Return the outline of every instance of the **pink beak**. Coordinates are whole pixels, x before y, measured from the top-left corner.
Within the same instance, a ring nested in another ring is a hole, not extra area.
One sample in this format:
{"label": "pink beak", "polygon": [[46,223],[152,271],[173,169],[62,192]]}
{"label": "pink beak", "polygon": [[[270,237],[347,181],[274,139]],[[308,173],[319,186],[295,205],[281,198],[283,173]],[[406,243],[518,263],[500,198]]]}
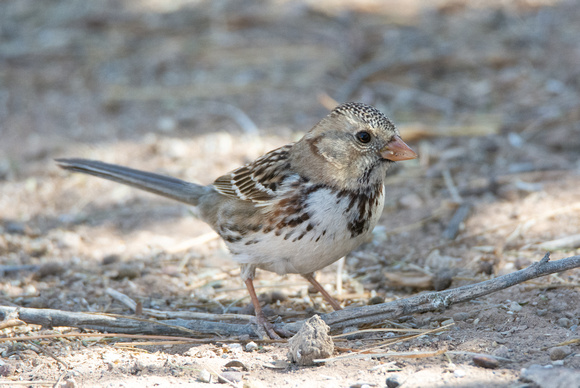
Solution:
{"label": "pink beak", "polygon": [[418,156],[399,136],[395,136],[393,140],[387,144],[384,148],[380,150],[380,153],[383,158],[393,161],[398,161],[414,159]]}

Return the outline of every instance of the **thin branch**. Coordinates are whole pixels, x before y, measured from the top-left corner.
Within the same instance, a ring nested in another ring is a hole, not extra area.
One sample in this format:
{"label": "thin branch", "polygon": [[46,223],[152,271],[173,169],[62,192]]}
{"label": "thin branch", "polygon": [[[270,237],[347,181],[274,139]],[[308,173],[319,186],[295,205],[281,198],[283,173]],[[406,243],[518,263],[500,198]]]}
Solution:
{"label": "thin branch", "polygon": [[[538,262],[533,264],[529,267],[516,272],[478,283],[438,292],[423,293],[409,298],[398,300],[392,302],[343,310],[322,315],[321,318],[330,326],[333,331],[340,330],[350,326],[371,325],[376,324],[386,319],[393,319],[397,317],[442,309],[454,304],[463,302],[496,292],[520,283],[536,278],[558,272],[580,267],[580,256],[574,256],[551,262],[549,260],[549,252]],[[287,330],[293,331],[291,327],[286,327]]]}
{"label": "thin branch", "polygon": [[[375,325],[407,315],[443,309],[453,304],[464,302],[492,293],[535,278],[580,267],[580,256],[574,256],[550,262],[548,253],[540,261],[523,270],[482,282],[439,292],[424,293],[408,298],[377,305],[349,308],[320,316],[330,327],[334,333],[348,327]],[[0,306],[0,319],[18,319],[29,324],[38,324],[46,327],[59,326],[75,327],[113,333],[166,335],[173,336],[205,336],[209,335],[232,336],[248,335],[253,337],[257,335],[253,327],[247,324],[235,323],[211,322],[202,320],[171,319],[157,322],[149,320],[98,314],[91,314],[45,309],[19,308],[8,306]],[[302,326],[303,321],[288,323],[279,323],[275,325],[284,331],[295,332]]]}

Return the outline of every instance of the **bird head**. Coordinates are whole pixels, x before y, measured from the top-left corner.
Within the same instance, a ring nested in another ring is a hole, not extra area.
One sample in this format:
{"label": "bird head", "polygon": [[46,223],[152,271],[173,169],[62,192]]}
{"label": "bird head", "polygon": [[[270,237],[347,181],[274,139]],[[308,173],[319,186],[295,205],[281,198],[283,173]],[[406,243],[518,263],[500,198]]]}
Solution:
{"label": "bird head", "polygon": [[293,168],[302,175],[341,189],[351,189],[355,190],[363,186],[374,185],[383,181],[388,168],[393,162],[417,158],[417,154],[407,145],[402,140],[397,129],[387,117],[374,107],[361,103],[350,102],[341,105],[336,108],[316,125],[300,140],[293,147],[291,161]]}

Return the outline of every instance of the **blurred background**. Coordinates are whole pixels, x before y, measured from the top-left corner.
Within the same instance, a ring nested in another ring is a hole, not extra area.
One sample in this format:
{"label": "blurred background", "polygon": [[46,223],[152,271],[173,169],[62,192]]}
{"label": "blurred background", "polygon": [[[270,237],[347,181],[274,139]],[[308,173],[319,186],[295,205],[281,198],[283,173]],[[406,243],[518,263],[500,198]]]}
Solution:
{"label": "blurred background", "polygon": [[[419,160],[402,163],[388,175],[386,207],[373,241],[349,256],[342,276],[346,303],[366,303],[372,295],[384,301],[403,291],[446,287],[520,269],[552,249],[554,259],[578,252],[580,219],[580,2],[572,0],[407,1],[373,0],[141,0],[7,0],[0,2],[0,261],[10,282],[0,285],[0,297],[4,303],[85,311],[123,311],[103,291],[107,285],[142,298],[149,307],[210,309],[196,305],[203,297],[235,299],[240,291],[227,292],[228,281],[237,286],[236,267],[209,228],[192,217],[187,207],[94,178],[60,172],[52,160],[57,157],[81,157],[104,160],[208,184],[222,174],[278,146],[296,140],[341,101],[361,101],[376,106],[399,126],[403,138],[421,155]],[[336,291],[334,268],[321,275],[331,290]],[[285,292],[307,288],[297,277]],[[259,274],[264,281],[280,281],[274,274]],[[415,285],[416,273],[405,281],[408,272],[419,272],[422,282]],[[566,289],[564,297],[574,297],[574,291]]]}

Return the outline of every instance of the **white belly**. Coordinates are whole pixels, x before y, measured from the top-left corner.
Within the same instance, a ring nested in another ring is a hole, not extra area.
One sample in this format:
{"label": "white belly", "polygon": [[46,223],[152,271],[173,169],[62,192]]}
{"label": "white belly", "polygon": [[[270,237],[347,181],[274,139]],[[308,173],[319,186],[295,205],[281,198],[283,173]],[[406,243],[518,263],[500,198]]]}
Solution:
{"label": "white belly", "polygon": [[249,264],[254,265],[258,268],[282,274],[291,273],[307,274],[321,269],[333,263],[350,252],[368,239],[382,212],[384,203],[383,189],[369,212],[371,216],[365,231],[353,237],[348,225],[358,214],[358,206],[352,206],[350,197],[344,197],[337,201],[337,197],[328,189],[321,189],[309,196],[307,202],[307,208],[311,219],[292,228],[288,227],[284,229],[277,236],[275,229],[265,234],[261,232],[253,233],[234,243],[228,244],[234,254],[233,259],[242,264]]}

